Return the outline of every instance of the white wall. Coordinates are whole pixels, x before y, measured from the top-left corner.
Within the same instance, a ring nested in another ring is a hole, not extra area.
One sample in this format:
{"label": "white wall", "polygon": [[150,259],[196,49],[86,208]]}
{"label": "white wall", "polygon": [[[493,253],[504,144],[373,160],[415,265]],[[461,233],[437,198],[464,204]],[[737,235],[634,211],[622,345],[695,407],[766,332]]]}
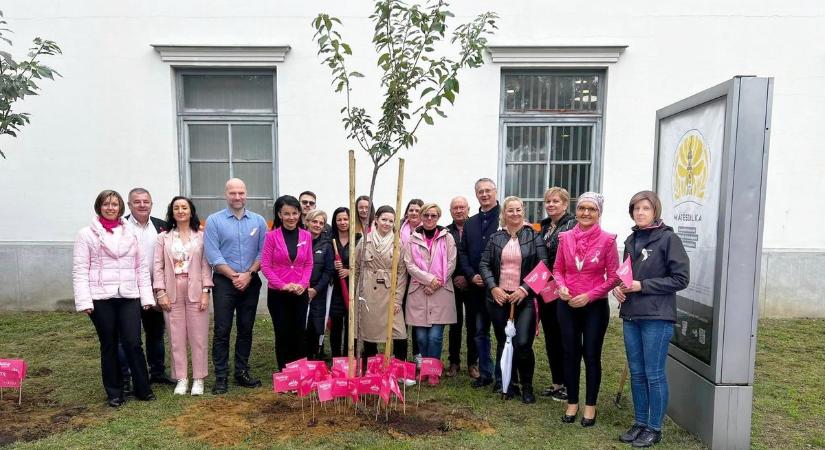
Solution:
{"label": "white wall", "polygon": [[[221,2],[215,1],[154,1],[138,2],[29,0],[6,5],[4,12],[14,32],[15,54],[20,55],[35,34],[58,41],[66,54],[48,61],[64,75],[57,82],[42,82],[43,93],[19,106],[32,114],[32,122],[16,140],[4,136],[0,141],[8,159],[0,162],[0,191],[7,193],[0,219],[0,241],[67,241],[91,219],[93,198],[103,187],[123,191],[140,184],[155,194],[155,214],[162,214],[165,201],[180,190],[172,72],[149,45],[154,44],[290,45],[292,49],[278,70],[279,192],[296,194],[307,188],[319,194],[319,206],[329,211],[346,202],[346,150],[354,145],[346,141],[338,113],[344,99],[332,94],[328,69],[319,64],[309,21],[322,9],[344,20],[344,34],[356,53],[351,67],[368,75],[355,85],[355,102],[374,109],[380,102],[369,30],[370,1],[308,2],[274,1]],[[484,10],[497,10],[501,17],[492,45],[617,44],[629,45],[619,62],[608,68],[608,91],[605,115],[603,191],[607,199],[603,228],[625,235],[630,224],[625,203],[634,192],[650,187],[655,110],[740,73],[776,77],[764,246],[771,248],[825,249],[825,236],[809,224],[824,221],[821,202],[813,196],[825,163],[818,132],[825,118],[825,60],[820,44],[825,36],[825,5],[805,0],[782,1],[614,2],[603,0],[583,6],[580,2],[516,1],[453,2],[459,21]],[[414,196],[446,204],[457,193],[472,198],[472,181],[481,176],[497,177],[499,85],[501,67],[492,65],[460,75],[461,90],[456,107],[446,109],[450,117],[422,130],[418,146],[400,155],[407,158],[406,199]],[[390,163],[380,176],[377,203],[394,203],[396,163]],[[359,193],[366,192],[369,172],[365,153],[359,152]]]}

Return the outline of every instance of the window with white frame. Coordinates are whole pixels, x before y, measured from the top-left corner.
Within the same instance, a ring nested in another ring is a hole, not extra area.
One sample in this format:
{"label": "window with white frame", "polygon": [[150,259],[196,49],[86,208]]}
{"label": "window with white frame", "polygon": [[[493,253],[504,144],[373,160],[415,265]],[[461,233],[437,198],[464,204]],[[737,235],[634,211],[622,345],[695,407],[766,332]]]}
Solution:
{"label": "window with white frame", "polygon": [[182,191],[192,198],[202,219],[212,213],[225,208],[224,187],[227,179],[236,177],[245,181],[247,188],[247,208],[271,220],[275,189],[277,117],[275,72],[271,70],[252,71],[216,70],[182,70],[177,73],[177,105],[181,152]]}
{"label": "window with white frame", "polygon": [[524,200],[526,220],[537,222],[544,218],[543,193],[550,186],[561,186],[571,193],[571,208],[579,194],[591,190],[598,190],[600,182],[601,144],[605,84],[603,71],[513,70],[502,72],[502,85],[500,119],[501,147],[501,182],[504,196],[516,195]]}

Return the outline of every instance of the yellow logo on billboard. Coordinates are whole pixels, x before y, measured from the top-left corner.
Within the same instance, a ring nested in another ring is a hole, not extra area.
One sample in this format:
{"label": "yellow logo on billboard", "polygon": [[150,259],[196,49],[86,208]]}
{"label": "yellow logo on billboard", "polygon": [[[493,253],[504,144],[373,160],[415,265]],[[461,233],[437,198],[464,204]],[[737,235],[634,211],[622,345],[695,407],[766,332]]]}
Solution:
{"label": "yellow logo on billboard", "polygon": [[698,130],[689,130],[682,138],[676,150],[673,181],[673,195],[674,201],[687,197],[703,200],[706,194],[706,187],[709,175],[709,168],[710,158],[705,141]]}

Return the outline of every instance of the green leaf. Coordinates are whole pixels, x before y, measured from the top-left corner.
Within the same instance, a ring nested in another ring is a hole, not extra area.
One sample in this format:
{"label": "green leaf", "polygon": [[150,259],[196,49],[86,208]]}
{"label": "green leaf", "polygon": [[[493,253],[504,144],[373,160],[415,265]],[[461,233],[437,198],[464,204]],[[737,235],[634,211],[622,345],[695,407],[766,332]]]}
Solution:
{"label": "green leaf", "polygon": [[443,97],[447,99],[451,104],[453,104],[455,99],[455,94],[450,90],[446,90],[446,88],[443,94]]}
{"label": "green leaf", "polygon": [[420,98],[422,98],[429,93],[435,91],[435,88],[431,87],[428,87],[423,90],[420,96]]}
{"label": "green leaf", "polygon": [[429,125],[433,125],[434,121],[433,121],[432,117],[427,114],[423,114],[422,117],[425,122]]}
{"label": "green leaf", "polygon": [[359,72],[355,71],[352,72],[350,72],[349,75],[351,77],[362,78],[365,76]]}

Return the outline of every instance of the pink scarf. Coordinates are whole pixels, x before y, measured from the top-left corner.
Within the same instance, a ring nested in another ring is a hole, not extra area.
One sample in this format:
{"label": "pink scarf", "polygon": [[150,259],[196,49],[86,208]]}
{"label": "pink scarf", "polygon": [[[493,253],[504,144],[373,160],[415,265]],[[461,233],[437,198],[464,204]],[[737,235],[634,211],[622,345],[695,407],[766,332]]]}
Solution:
{"label": "pink scarf", "polygon": [[575,241],[575,251],[574,255],[578,261],[584,261],[586,255],[601,234],[601,229],[598,223],[595,223],[589,230],[582,230],[578,224],[570,231]]}
{"label": "pink scarf", "polygon": [[107,219],[102,216],[99,216],[98,219],[101,224],[105,230],[109,233],[113,234],[112,230],[120,225],[120,220],[118,219],[111,220]]}
{"label": "pink scarf", "polygon": [[[428,248],[431,256],[429,265],[422,253],[419,245],[415,243],[411,243],[413,259],[417,267],[435,276],[443,286],[446,282],[447,262],[446,235],[442,236],[434,235],[434,245],[430,244],[422,232],[421,236]],[[440,233],[439,229],[436,233]]]}

